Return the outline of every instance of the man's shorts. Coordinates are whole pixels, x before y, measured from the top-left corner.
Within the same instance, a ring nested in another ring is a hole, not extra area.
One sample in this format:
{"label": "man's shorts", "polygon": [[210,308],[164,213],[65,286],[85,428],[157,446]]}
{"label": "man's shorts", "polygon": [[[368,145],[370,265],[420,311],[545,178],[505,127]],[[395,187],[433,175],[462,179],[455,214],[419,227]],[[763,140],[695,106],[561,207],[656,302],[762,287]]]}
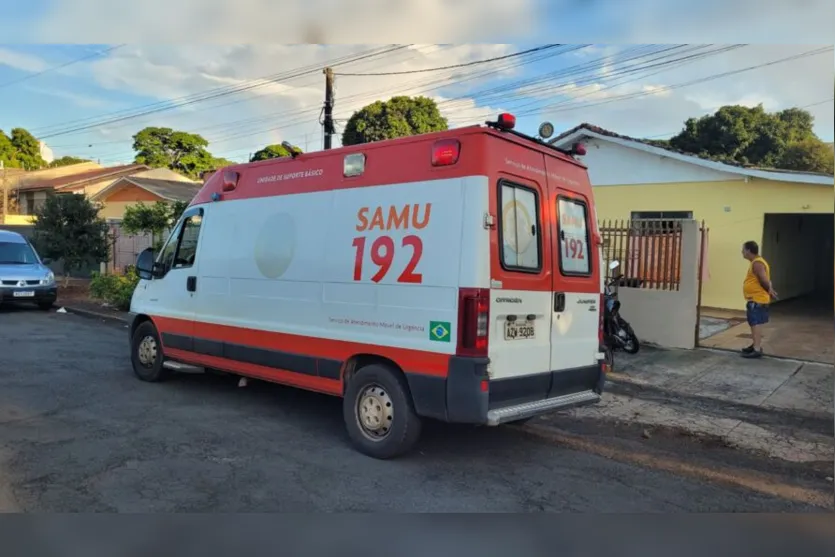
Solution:
{"label": "man's shorts", "polygon": [[748,324],[751,326],[763,325],[769,322],[769,306],[750,301],[748,301],[746,305],[746,315]]}

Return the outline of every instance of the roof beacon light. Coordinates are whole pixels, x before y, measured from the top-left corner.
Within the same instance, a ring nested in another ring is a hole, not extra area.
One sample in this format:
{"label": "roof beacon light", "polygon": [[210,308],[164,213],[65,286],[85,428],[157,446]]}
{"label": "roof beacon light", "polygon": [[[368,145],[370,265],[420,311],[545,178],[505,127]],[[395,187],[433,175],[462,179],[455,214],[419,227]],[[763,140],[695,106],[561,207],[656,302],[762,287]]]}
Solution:
{"label": "roof beacon light", "polygon": [[543,122],[540,126],[538,130],[539,135],[543,140],[549,138],[553,135],[554,131],[554,126],[549,122]]}
{"label": "roof beacon light", "polygon": [[515,116],[509,113],[503,113],[498,116],[497,124],[499,128],[506,131],[513,130],[515,126],[516,122]]}
{"label": "roof beacon light", "polygon": [[575,155],[579,156],[583,156],[586,155],[587,151],[585,145],[581,143],[577,143],[573,144],[571,152]]}
{"label": "roof beacon light", "polygon": [[222,191],[227,192],[232,191],[236,189],[237,183],[240,175],[236,172],[227,170],[223,172],[223,178]]}

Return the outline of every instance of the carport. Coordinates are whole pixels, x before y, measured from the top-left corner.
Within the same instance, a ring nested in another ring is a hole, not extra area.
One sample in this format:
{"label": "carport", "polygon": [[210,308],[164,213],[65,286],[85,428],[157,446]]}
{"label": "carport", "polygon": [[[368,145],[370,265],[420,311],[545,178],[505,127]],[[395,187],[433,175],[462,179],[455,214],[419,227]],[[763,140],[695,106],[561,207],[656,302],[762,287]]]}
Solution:
{"label": "carport", "polygon": [[[761,251],[771,265],[773,286],[781,298],[771,307],[771,322],[765,327],[763,346],[767,354],[798,359],[835,363],[835,312],[832,307],[835,302],[835,282],[832,275],[835,270],[835,214],[820,214],[779,213],[765,215]],[[711,317],[729,320],[730,327],[723,332],[700,341],[701,346],[738,350],[751,343],[751,335],[742,313],[732,312],[709,312]]]}

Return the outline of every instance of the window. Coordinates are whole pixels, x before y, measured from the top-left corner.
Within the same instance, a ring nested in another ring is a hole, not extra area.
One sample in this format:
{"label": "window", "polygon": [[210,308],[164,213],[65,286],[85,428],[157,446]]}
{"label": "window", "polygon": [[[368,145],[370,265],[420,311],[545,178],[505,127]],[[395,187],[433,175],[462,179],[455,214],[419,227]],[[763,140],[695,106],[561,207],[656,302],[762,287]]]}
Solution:
{"label": "window", "polygon": [[17,265],[35,264],[39,262],[34,251],[28,243],[6,242],[0,242],[0,264]]}
{"label": "window", "polygon": [[591,271],[589,252],[588,210],[586,204],[581,200],[559,197],[557,202],[558,206],[558,229],[560,249],[560,269],[563,275],[589,275]]}
{"label": "window", "polygon": [[632,211],[631,216],[634,229],[641,235],[655,235],[668,233],[678,229],[679,226],[677,221],[693,219],[693,211]]}
{"label": "window", "polygon": [[501,264],[504,269],[526,272],[539,272],[541,268],[541,250],[538,193],[532,189],[500,180],[499,202],[501,209],[499,227],[499,238],[501,246]]}
{"label": "window", "polygon": [[183,225],[183,233],[174,263],[174,268],[183,268],[193,266],[196,255],[200,229],[202,222],[202,215],[196,214],[185,218]]}
{"label": "window", "polygon": [[196,255],[200,229],[202,222],[202,211],[185,217],[174,229],[158,258],[157,262],[162,268],[164,274],[170,270],[191,267],[194,263]]}

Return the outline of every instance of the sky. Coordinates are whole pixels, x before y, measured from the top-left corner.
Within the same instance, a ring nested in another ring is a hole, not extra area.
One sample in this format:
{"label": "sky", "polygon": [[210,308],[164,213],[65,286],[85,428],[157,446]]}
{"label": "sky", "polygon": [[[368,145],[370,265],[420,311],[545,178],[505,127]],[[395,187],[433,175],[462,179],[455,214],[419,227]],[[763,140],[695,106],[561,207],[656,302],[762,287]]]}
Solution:
{"label": "sky", "polygon": [[[835,3],[812,0],[769,6],[747,0],[679,4],[668,0],[634,0],[626,4],[600,0],[577,2],[533,0],[361,0],[351,3],[317,0],[298,2],[274,0],[199,0],[127,2],[92,0],[32,0],[7,7],[0,28],[6,44],[0,44],[0,130],[24,126],[48,144],[56,156],[70,155],[91,158],[109,166],[133,160],[131,136],[145,126],[164,126],[203,135],[214,155],[241,162],[263,146],[287,140],[308,151],[322,148],[319,114],[325,90],[321,67],[351,57],[364,59],[335,66],[337,129],[361,106],[399,94],[432,96],[452,127],[482,123],[504,110],[518,115],[517,128],[533,135],[542,121],[550,121],[558,133],[585,121],[631,137],[666,138],[678,132],[687,118],[707,114],[726,104],[764,105],[767,111],[802,106],[815,116],[815,131],[824,141],[833,141],[833,84],[835,61],[832,50]],[[423,70],[477,62],[544,45],[551,47],[529,55],[438,71]],[[395,75],[346,75],[390,72]],[[744,30],[736,24],[745,16]]]}

